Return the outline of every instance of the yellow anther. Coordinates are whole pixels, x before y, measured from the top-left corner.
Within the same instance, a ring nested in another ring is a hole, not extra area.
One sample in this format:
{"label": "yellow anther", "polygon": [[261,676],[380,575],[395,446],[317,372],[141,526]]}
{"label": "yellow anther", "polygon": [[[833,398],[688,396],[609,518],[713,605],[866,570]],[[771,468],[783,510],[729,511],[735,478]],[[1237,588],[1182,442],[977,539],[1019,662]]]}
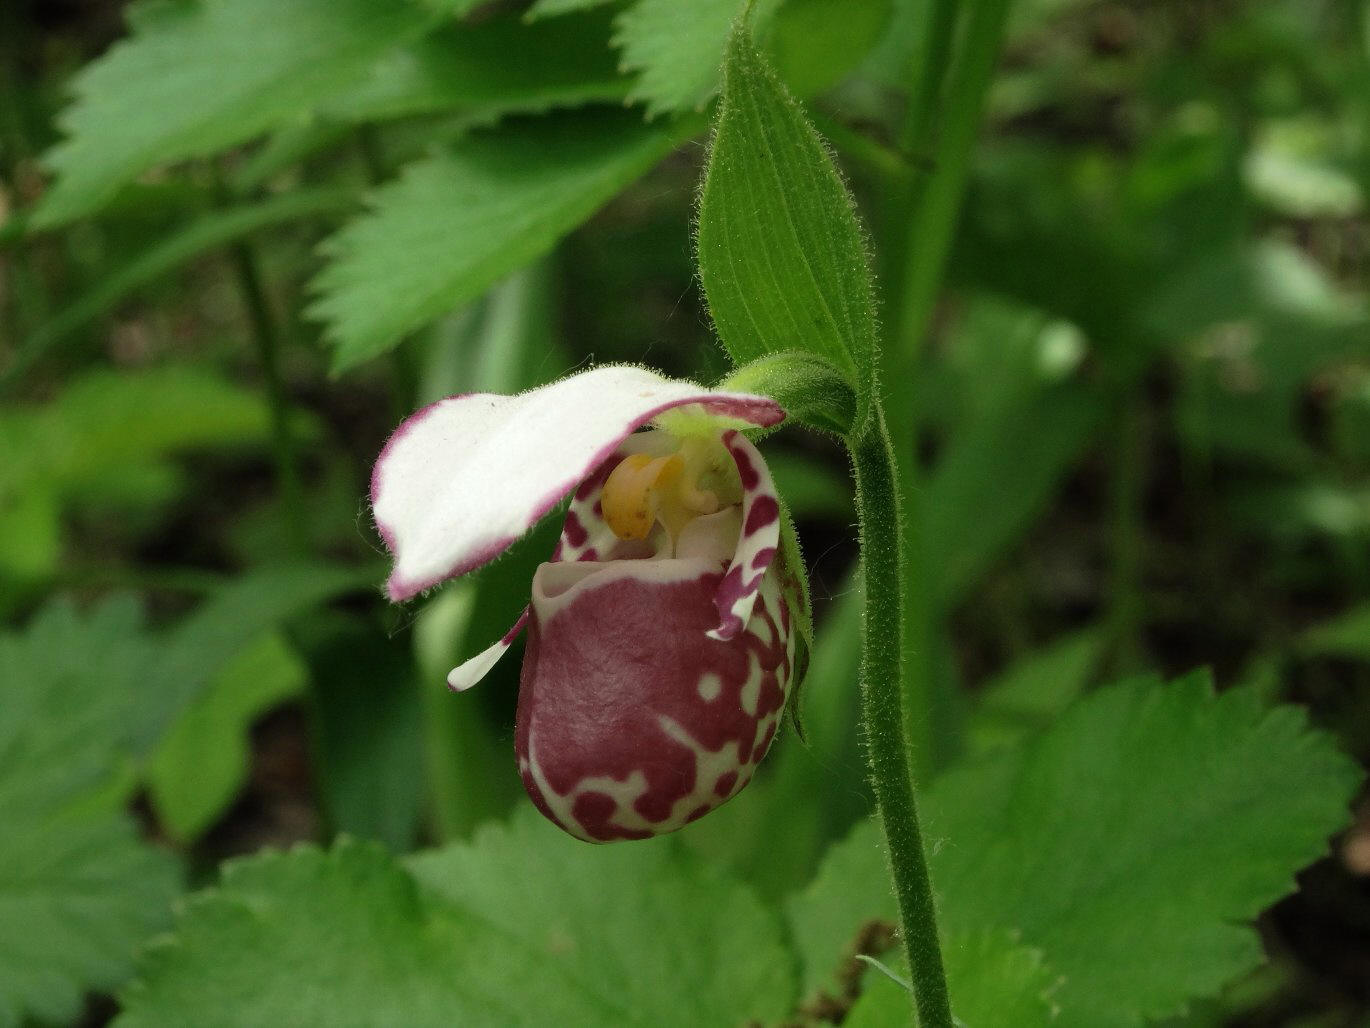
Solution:
{"label": "yellow anther", "polygon": [[661,500],[660,492],[676,482],[684,468],[684,461],[677,455],[654,458],[646,454],[634,454],[625,458],[614,468],[602,489],[601,503],[604,520],[619,539],[642,540],[648,537],[657,518]]}

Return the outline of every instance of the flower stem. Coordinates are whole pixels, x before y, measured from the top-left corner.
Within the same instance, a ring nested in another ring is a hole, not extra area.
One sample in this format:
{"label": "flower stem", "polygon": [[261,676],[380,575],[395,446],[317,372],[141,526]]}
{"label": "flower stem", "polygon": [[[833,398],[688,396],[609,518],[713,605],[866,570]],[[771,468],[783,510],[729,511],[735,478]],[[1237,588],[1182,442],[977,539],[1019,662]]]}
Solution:
{"label": "flower stem", "polygon": [[924,1028],[949,1028],[953,1024],[938,936],[933,896],[917,813],[903,713],[905,665],[901,659],[904,596],[903,579],[911,572],[904,559],[904,536],[896,463],[882,408],[878,405],[866,428],[849,443],[853,458],[861,534],[861,551],[866,583],[861,683],[864,726],[873,781],[900,913],[901,932],[909,962],[918,1022]]}

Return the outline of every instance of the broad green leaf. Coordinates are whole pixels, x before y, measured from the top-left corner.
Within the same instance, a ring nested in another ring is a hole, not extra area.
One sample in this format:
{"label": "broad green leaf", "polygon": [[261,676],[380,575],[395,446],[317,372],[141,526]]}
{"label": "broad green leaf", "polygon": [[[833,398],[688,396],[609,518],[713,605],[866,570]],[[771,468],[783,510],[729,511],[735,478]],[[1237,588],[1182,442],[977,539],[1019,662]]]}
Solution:
{"label": "broad green leaf", "polygon": [[134,602],[116,598],[82,616],[63,603],[45,608],[22,634],[0,634],[0,836],[0,1025],[76,1022],[85,992],[115,988],[132,972],[134,952],[142,940],[168,923],[179,877],[169,856],[139,841],[133,821],[120,809],[130,784],[125,716],[130,688],[151,653],[139,634],[141,615]]}
{"label": "broad green leaf", "polygon": [[[925,829],[944,932],[949,935],[992,928],[1012,930],[1065,979],[1054,998],[1061,1009],[1060,1025],[1133,1025],[1172,1013],[1260,963],[1261,949],[1255,933],[1243,925],[1292,887],[1294,872],[1324,852],[1328,837],[1347,820],[1347,803],[1361,772],[1294,707],[1267,708],[1247,689],[1214,695],[1204,675],[1196,675],[1164,687],[1146,680],[1104,689],[1081,701],[1044,735],[943,776],[923,797]],[[877,831],[867,823],[834,850],[814,883],[791,902],[790,915],[810,986],[824,987],[863,919],[894,916]]]}
{"label": "broad green leaf", "polygon": [[5,379],[12,379],[58,343],[83,326],[111,310],[137,290],[191,260],[262,229],[287,222],[343,212],[355,204],[355,195],[347,190],[295,190],[261,202],[208,213],[171,236],[161,240],[134,260],[121,264],[82,295],[68,303],[59,314],[38,329],[26,341],[5,373]]}
{"label": "broad green leaf", "polygon": [[[1012,1026],[1016,1028],[1047,1028],[1057,1022],[1052,994],[1059,988],[1060,978],[1044,961],[1040,952],[1017,943],[1012,932],[997,930],[965,933],[949,940],[943,953],[950,992],[954,1001],[954,1016],[965,1026]],[[874,968],[864,973],[860,996],[842,1023],[845,1028],[905,1028],[909,1022],[910,996],[904,988]],[[885,955],[893,970],[907,981],[907,966],[894,950]]]}
{"label": "broad green leaf", "polygon": [[787,349],[804,350],[828,361],[846,377],[857,397],[856,421],[863,419],[871,388],[875,347],[874,306],[864,240],[851,199],[824,146],[798,106],[759,55],[740,25],[729,42],[724,75],[724,91],[701,194],[697,240],[700,272],[714,323],[728,352],[739,365]]}
{"label": "broad green leaf", "polygon": [[1305,631],[1297,642],[1301,653],[1317,656],[1334,656],[1370,662],[1370,605],[1362,605],[1348,610],[1339,616]]}
{"label": "broad green leaf", "polygon": [[[317,615],[294,633],[309,664],[311,681],[310,731],[320,797],[330,830],[385,843],[392,851],[405,852],[414,847],[424,800],[423,760],[420,725],[420,698],[416,690],[416,671],[408,638],[391,638],[369,619],[337,615],[324,618]],[[441,678],[430,685],[441,690],[444,684]]]}
{"label": "broad green leaf", "polygon": [[1020,739],[1027,731],[1046,727],[1084,691],[1103,654],[1106,639],[1102,629],[1092,628],[1068,635],[1022,657],[985,685],[975,706],[969,727],[969,742],[972,750],[979,752]]}
{"label": "broad green leaf", "polygon": [[269,634],[245,649],[227,663],[175,721],[150,758],[146,771],[149,796],[162,826],[177,840],[191,841],[209,827],[229,805],[247,778],[250,757],[247,734],[254,720],[284,701],[301,693],[308,674],[301,660],[277,634]]}
{"label": "broad green leaf", "polygon": [[322,108],[327,116],[350,120],[378,120],[443,111],[469,114],[473,124],[486,124],[513,113],[541,113],[555,108],[622,100],[628,92],[628,80],[620,75],[609,43],[610,17],[600,11],[585,15],[529,24],[515,17],[492,18],[479,24],[454,24],[385,55],[366,80]]}
{"label": "broad green leaf", "polygon": [[792,998],[789,966],[777,921],[743,887],[678,854],[668,841],[628,847],[589,847],[570,839],[526,808],[509,826],[489,826],[471,843],[412,857],[408,873],[378,846],[342,840],[327,854],[309,846],[228,863],[221,886],[196,895],[186,906],[171,939],[148,953],[140,981],[125,991],[121,1026],[200,1022],[205,1010],[227,1011],[237,1023],[473,1024],[670,1025],[725,1024],[783,1017]]}
{"label": "broad green leaf", "polygon": [[145,951],[140,979],[122,993],[121,1027],[204,1023],[208,1012],[225,1024],[449,1026],[455,1024],[609,1024],[615,1010],[503,930],[500,922],[439,902],[426,901],[413,878],[378,844],[343,839],[327,852],[305,845],[284,854],[271,851],[225,864],[221,885],[194,895],[181,911],[174,934]]}
{"label": "broad green leaf", "polygon": [[147,752],[207,687],[212,677],[255,640],[291,617],[341,594],[372,588],[381,577],[375,567],[354,568],[314,563],[288,563],[247,572],[230,582],[174,627],[166,636],[141,683],[135,741],[140,752]]}
{"label": "broad green leaf", "polygon": [[409,866],[423,883],[452,903],[485,919],[538,955],[538,967],[561,971],[617,1010],[623,1024],[692,1026],[780,1020],[790,1007],[793,985],[790,959],[781,941],[779,920],[744,887],[708,866],[681,854],[670,838],[629,846],[587,847],[564,835],[525,805],[506,826],[489,825],[477,831],[473,842],[413,857]]}
{"label": "broad green leaf", "polygon": [[33,228],[49,228],[96,211],[117,189],[154,165],[214,153],[292,119],[364,75],[376,58],[390,47],[421,34],[434,16],[412,3],[374,3],[369,0],[293,0],[285,6],[272,0],[208,0],[140,3],[130,10],[131,35],[81,72],[73,86],[77,100],[59,121],[68,138],[48,153],[46,163],[58,178],[33,216]]}
{"label": "broad green leaf", "polygon": [[407,333],[480,295],[500,278],[536,258],[667,153],[681,137],[683,126],[651,128],[629,113],[589,112],[543,120],[473,137],[406,170],[398,181],[378,191],[373,212],[355,221],[324,245],[332,260],[313,283],[320,295],[310,313],[328,324],[328,335],[335,345],[334,371],[342,372],[393,347]]}

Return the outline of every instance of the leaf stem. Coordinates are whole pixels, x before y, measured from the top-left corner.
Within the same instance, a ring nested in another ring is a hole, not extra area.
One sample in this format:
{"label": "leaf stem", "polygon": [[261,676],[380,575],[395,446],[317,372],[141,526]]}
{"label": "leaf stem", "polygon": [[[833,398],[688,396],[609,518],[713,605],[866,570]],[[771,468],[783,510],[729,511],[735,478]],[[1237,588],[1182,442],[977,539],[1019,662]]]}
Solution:
{"label": "leaf stem", "polygon": [[271,420],[271,443],[278,487],[280,491],[286,533],[294,548],[302,553],[308,549],[308,532],[302,504],[302,493],[289,421],[288,397],[280,365],[280,338],[270,310],[253,249],[244,241],[229,246],[229,254],[239,290],[245,306],[266,384]]}
{"label": "leaf stem", "polygon": [[910,965],[915,1006],[922,1028],[949,1028],[953,1024],[939,943],[934,902],[916,806],[903,711],[906,667],[902,659],[901,629],[905,619],[903,581],[911,574],[904,558],[904,536],[897,468],[882,406],[878,405],[861,434],[849,441],[856,480],[863,564],[866,581],[861,683],[864,726],[874,787],[900,913],[901,932]]}

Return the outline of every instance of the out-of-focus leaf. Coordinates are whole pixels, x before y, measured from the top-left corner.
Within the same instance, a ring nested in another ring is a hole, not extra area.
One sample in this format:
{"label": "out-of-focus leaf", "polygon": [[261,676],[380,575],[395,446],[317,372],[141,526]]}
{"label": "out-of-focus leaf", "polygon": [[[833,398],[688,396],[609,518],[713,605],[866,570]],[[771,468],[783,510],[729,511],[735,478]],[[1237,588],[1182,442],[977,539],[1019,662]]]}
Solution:
{"label": "out-of-focus leaf", "polygon": [[773,450],[767,453],[766,458],[779,492],[795,516],[802,521],[812,519],[844,524],[854,524],[854,488],[849,478],[827,464],[815,460],[810,456],[786,450]]}
{"label": "out-of-focus leaf", "polygon": [[454,24],[384,56],[365,82],[324,106],[326,116],[349,120],[379,120],[440,111],[468,112],[474,124],[487,124],[509,114],[528,114],[595,102],[623,100],[628,91],[628,80],[621,75],[609,44],[610,17],[601,11],[531,25],[515,17],[494,18],[476,25]]}
{"label": "out-of-focus leaf", "polygon": [[[123,1026],[197,1021],[206,1009],[230,1010],[242,1022],[407,1024],[539,1024],[688,1026],[784,1017],[792,995],[789,964],[777,920],[744,888],[660,842],[627,847],[592,848],[571,840],[527,809],[508,826],[488,826],[471,845],[459,845],[411,858],[412,877],[378,846],[345,840],[326,853],[311,847],[230,862],[221,884],[188,902],[171,939],[148,953],[139,982],[124,992]],[[607,882],[620,902],[605,903]]]}
{"label": "out-of-focus leaf", "polygon": [[202,370],[172,365],[136,372],[92,371],[66,386],[58,398],[40,408],[20,408],[0,413],[0,451],[6,455],[0,466],[0,505],[35,488],[67,488],[111,470],[190,448],[261,441],[267,437],[269,416],[262,398]]}
{"label": "out-of-focus leaf", "polygon": [[150,798],[162,826],[175,838],[184,842],[198,837],[227,808],[247,778],[249,763],[247,733],[253,721],[276,705],[301,693],[308,673],[300,659],[278,635],[270,633],[248,647],[222,667],[199,696],[188,705],[153,752],[146,770]]}
{"label": "out-of-focus leaf", "polygon": [[788,87],[801,97],[813,96],[835,84],[863,57],[882,36],[891,18],[892,0],[868,0],[855,4],[842,0],[783,0],[761,38]]}
{"label": "out-of-focus leaf", "polygon": [[588,113],[541,121],[467,139],[453,148],[408,168],[399,180],[377,193],[374,212],[355,221],[325,244],[332,261],[314,281],[320,295],[310,313],[328,323],[329,337],[335,345],[334,371],[343,371],[394,346],[408,332],[478,296],[494,282],[537,257],[668,152],[681,137],[682,125],[650,128],[628,113]]}
{"label": "out-of-focus leaf", "polygon": [[757,52],[741,24],[728,45],[723,96],[702,188],[697,239],[700,274],[719,336],[736,363],[745,364],[781,350],[807,351],[827,361],[846,377],[856,395],[856,423],[863,419],[870,394],[875,347],[875,315],[865,246],[852,201],[823,144],[800,109]]}
{"label": "out-of-focus leaf", "polygon": [[984,687],[974,710],[968,732],[971,750],[981,752],[1005,743],[1018,741],[1027,731],[1046,727],[1083,692],[1103,653],[1106,640],[1102,630],[1094,628],[1071,634],[1019,659]]}
{"label": "out-of-focus leaf", "polygon": [[1327,622],[1306,630],[1297,641],[1300,652],[1312,656],[1328,656],[1348,658],[1370,662],[1370,605],[1362,605],[1353,608]]}
{"label": "out-of-focus leaf", "polygon": [[936,574],[937,604],[945,611],[959,603],[987,569],[1011,545],[1045,505],[1058,482],[1091,440],[1109,407],[1103,394],[1075,383],[1058,386],[1013,399],[965,427],[954,438],[929,479],[923,497],[925,552],[936,556],[928,565]]}
{"label": "out-of-focus leaf", "polygon": [[356,203],[355,194],[344,190],[294,190],[264,201],[206,214],[168,238],[159,241],[135,260],[121,264],[84,294],[69,302],[62,311],[28,338],[4,374],[8,380],[15,377],[56,344],[96,318],[112,310],[135,291],[198,256],[267,227],[293,221],[343,212]]}
{"label": "out-of-focus leaf", "polygon": [[132,970],[136,946],[171,920],[170,905],[179,883],[171,858],[139,840],[132,820],[120,809],[130,783],[125,716],[129,688],[150,654],[139,632],[141,618],[136,603],[116,598],[82,616],[63,603],[45,608],[22,634],[0,634],[0,821],[0,1015],[0,1025],[72,1022],[78,1018],[85,992],[117,987]]}
{"label": "out-of-focus leaf", "polygon": [[121,186],[156,164],[214,153],[294,118],[360,77],[384,50],[422,33],[434,16],[411,2],[374,4],[368,0],[294,0],[285,6],[270,0],[202,0],[194,3],[142,3],[130,9],[131,35],[83,70],[73,85],[77,100],[60,119],[67,138],[50,151],[45,162],[58,178],[33,215],[34,228],[49,228],[96,211]]}
{"label": "out-of-focus leaf", "polygon": [[1352,173],[1338,166],[1337,158],[1340,147],[1333,126],[1308,119],[1291,119],[1262,126],[1244,163],[1243,170],[1247,184],[1255,196],[1279,212],[1298,219],[1353,217],[1363,209],[1364,196]]}
{"label": "out-of-focus leaf", "polygon": [[[623,847],[589,847],[572,840],[524,805],[507,826],[482,827],[470,845],[456,845],[414,857],[409,865],[421,882],[452,903],[500,926],[507,935],[539,955],[539,966],[560,971],[619,1008],[619,1023],[686,1026],[779,1020],[788,1010],[793,988],[791,961],[781,941],[779,920],[748,889],[661,839]],[[612,882],[616,902],[605,904],[606,882]]]}
{"label": "out-of-focus leaf", "polygon": [[525,19],[531,21],[604,6],[614,0],[536,0],[525,14]]}
{"label": "out-of-focus leaf", "polygon": [[315,618],[297,632],[311,672],[311,733],[321,797],[331,830],[383,842],[393,851],[404,852],[413,847],[424,802],[423,759],[415,665],[406,639],[390,637],[361,619],[339,617]]}
{"label": "out-of-focus leaf", "polygon": [[137,715],[135,742],[140,752],[147,752],[204,690],[214,675],[254,640],[296,614],[340,594],[374,587],[381,577],[375,567],[354,568],[320,564],[295,563],[254,570],[234,580],[176,625],[145,672]]}
{"label": "out-of-focus leaf", "polygon": [[[1291,886],[1293,873],[1325,850],[1327,837],[1343,824],[1360,771],[1294,707],[1267,708],[1247,689],[1215,696],[1205,676],[1195,675],[1167,687],[1146,680],[1104,689],[1077,704],[1051,729],[1026,744],[1000,750],[937,781],[922,799],[932,872],[946,934],[993,928],[1014,931],[1065,979],[1055,998],[1061,1025],[1133,1025],[1172,1013],[1256,965],[1262,955],[1256,935],[1242,925]],[[894,916],[877,831],[868,823],[833,850],[813,884],[789,904],[795,939],[804,960],[806,989],[828,988],[845,946],[866,918]]]}

